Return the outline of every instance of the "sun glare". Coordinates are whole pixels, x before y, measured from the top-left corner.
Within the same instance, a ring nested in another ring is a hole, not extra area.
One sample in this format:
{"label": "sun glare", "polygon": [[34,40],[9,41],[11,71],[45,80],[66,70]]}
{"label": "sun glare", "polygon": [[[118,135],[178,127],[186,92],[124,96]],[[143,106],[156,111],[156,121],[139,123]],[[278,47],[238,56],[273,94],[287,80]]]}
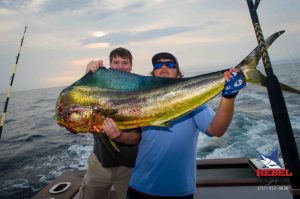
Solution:
{"label": "sun glare", "polygon": [[96,37],[100,37],[105,35],[107,33],[105,33],[101,31],[97,31],[92,34]]}

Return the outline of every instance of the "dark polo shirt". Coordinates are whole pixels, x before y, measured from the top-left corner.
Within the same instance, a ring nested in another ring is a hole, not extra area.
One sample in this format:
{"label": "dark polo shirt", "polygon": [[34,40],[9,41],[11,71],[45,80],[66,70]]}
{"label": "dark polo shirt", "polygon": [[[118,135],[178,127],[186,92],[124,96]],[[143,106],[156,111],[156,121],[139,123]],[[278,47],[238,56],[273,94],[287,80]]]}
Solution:
{"label": "dark polo shirt", "polygon": [[130,145],[114,141],[118,147],[120,151],[120,152],[116,151],[116,150],[112,145],[109,138],[105,133],[100,133],[102,134],[94,134],[94,149],[93,151],[96,156],[101,163],[104,168],[109,168],[121,166],[125,166],[130,168],[134,168],[138,149],[138,144],[136,145]]}

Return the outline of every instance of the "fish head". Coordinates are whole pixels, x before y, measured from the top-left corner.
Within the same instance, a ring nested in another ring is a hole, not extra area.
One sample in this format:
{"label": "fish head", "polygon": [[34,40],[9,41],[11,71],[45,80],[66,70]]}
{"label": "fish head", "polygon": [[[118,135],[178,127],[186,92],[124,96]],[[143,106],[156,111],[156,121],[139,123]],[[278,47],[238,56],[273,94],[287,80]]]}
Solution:
{"label": "fish head", "polygon": [[56,107],[56,117],[58,125],[64,127],[68,130],[73,133],[88,132],[95,133],[99,133],[103,132],[103,128],[102,125],[105,118],[103,115],[98,112],[95,112],[93,108],[91,107],[83,107],[77,106],[67,107],[63,107],[63,106],[58,104]]}

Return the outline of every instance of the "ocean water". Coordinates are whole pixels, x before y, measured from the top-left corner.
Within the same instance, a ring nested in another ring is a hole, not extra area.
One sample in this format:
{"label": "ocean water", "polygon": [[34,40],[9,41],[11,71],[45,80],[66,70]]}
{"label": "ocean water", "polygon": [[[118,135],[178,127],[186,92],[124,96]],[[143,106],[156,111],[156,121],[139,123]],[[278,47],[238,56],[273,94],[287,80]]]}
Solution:
{"label": "ocean water", "polygon": [[[66,171],[81,169],[86,169],[86,162],[89,155],[92,150],[93,140],[92,135],[88,134],[82,134],[74,135],[63,128],[58,126],[54,118],[54,109],[57,98],[63,87],[51,88],[18,92],[14,92],[11,97],[5,125],[0,142],[0,199],[10,198],[30,198],[52,180]],[[210,138],[201,134],[198,143],[198,158],[202,159],[209,158],[257,157],[257,151],[267,155],[275,149],[279,149],[277,136],[267,93],[266,88],[248,84],[246,89],[240,92],[237,98],[236,102],[234,118],[228,130],[224,136],[220,138]],[[300,146],[300,99],[299,95],[284,92],[284,94],[294,133],[299,152]],[[279,80],[300,89],[300,63],[295,64],[290,64],[274,65],[274,70]],[[218,106],[220,98],[217,97],[209,102],[209,105],[216,110]],[[0,96],[0,102],[4,102],[6,98],[6,93]]]}

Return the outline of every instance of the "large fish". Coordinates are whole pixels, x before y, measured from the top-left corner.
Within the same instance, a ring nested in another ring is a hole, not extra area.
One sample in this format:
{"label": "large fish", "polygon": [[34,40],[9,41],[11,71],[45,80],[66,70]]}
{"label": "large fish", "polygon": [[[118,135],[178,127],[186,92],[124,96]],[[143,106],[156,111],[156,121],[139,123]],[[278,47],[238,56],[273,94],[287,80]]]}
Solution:
{"label": "large fish", "polygon": [[[56,108],[56,116],[58,124],[65,127],[73,133],[88,132],[95,133],[99,133],[103,131],[102,124],[105,117],[109,117],[113,119],[120,129],[129,129],[151,125],[156,126],[168,126],[170,122],[183,115],[187,114],[216,96],[224,89],[224,78],[223,73],[228,69],[220,71],[188,78],[165,78],[145,76],[119,71],[112,69],[101,68],[94,73],[89,73],[73,84],[62,91],[57,101]],[[244,73],[247,82],[265,86],[267,78],[256,69],[260,56],[258,47],[256,47],[243,61],[236,66]],[[285,31],[280,31],[270,36],[266,41],[267,48]],[[300,93],[300,91],[291,87],[282,84],[282,88],[291,92]]]}

